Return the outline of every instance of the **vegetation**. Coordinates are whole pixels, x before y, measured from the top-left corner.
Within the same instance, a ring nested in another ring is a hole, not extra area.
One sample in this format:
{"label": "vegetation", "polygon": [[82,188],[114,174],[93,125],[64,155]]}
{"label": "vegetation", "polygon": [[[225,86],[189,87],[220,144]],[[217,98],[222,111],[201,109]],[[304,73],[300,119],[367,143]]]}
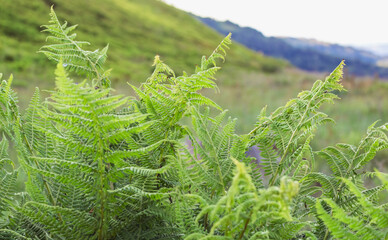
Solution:
{"label": "vegetation", "polygon": [[[45,38],[44,34],[40,34],[41,26],[47,22],[47,12],[49,5],[54,4],[58,16],[69,19],[71,23],[80,23],[77,38],[92,42],[96,48],[103,49],[109,42],[109,59],[104,66],[105,70],[112,69],[110,80],[117,93],[130,94],[127,88],[127,81],[138,87],[153,70],[152,61],[155,54],[159,54],[165,62],[173,67],[178,77],[184,69],[193,74],[192,68],[204,52],[210,52],[223,37],[204,26],[186,13],[155,0],[134,1],[110,0],[95,0],[92,6],[86,6],[84,1],[31,0],[0,0],[0,36],[0,72],[7,76],[13,73],[15,77],[13,88],[18,94],[20,107],[23,112],[34,92],[35,85],[43,89],[54,88],[54,73],[51,69],[52,63],[46,60],[42,54],[36,54]],[[268,105],[268,111],[272,112],[294,96],[302,89],[309,89],[316,79],[324,79],[325,73],[313,74],[300,71],[281,61],[251,52],[238,44],[234,44],[230,50],[222,72],[218,72],[217,83],[220,91],[206,90],[202,93],[229,110],[229,114],[240,119],[236,124],[236,132],[240,134],[248,132],[255,121],[260,109]],[[347,57],[347,68],[345,68],[344,83],[349,92],[340,94],[342,104],[323,106],[324,110],[338,123],[325,125],[318,129],[317,136],[311,143],[317,149],[340,142],[348,142],[354,144],[362,137],[363,131],[375,120],[380,119],[384,122],[388,121],[388,112],[383,110],[388,108],[387,82],[373,80],[377,78],[353,78],[347,73],[348,65]],[[379,154],[373,165],[382,170],[387,160],[387,154]],[[340,62],[334,61],[324,66],[331,70]],[[78,81],[83,79],[73,73],[71,77]],[[48,97],[47,92],[41,92],[43,98]],[[93,50],[88,46],[83,46],[88,50]]]}
{"label": "vegetation", "polygon": [[[14,73],[19,78],[14,87],[33,87],[37,85],[47,88],[53,87],[52,81],[47,81],[55,76],[46,66],[51,64],[43,57],[36,54],[45,38],[40,32],[40,26],[47,22],[47,10],[53,4],[58,14],[65,19],[71,19],[70,23],[80,23],[78,35],[83,40],[92,41],[96,48],[103,49],[109,42],[110,61],[105,65],[106,69],[113,69],[111,79],[114,86],[124,87],[128,81],[134,84],[138,84],[144,81],[152,71],[152,62],[155,54],[159,54],[166,61],[173,65],[178,73],[190,69],[196,64],[203,51],[209,52],[224,38],[189,15],[158,0],[95,0],[92,5],[88,1],[69,0],[65,2],[58,0],[36,0],[32,1],[24,0],[0,0],[0,36],[0,72],[8,75]],[[288,64],[284,61],[267,57],[257,54],[240,45],[236,44],[229,54],[231,58],[226,64],[225,75],[230,74],[237,69],[247,71],[257,71],[262,69],[281,70]],[[85,49],[91,50],[87,45]]]}
{"label": "vegetation", "polygon": [[[323,81],[317,80],[310,90],[303,91],[298,96],[268,115],[265,107],[261,112],[254,127],[248,134],[240,135],[235,133],[236,119],[226,119],[226,114],[217,103],[201,94],[200,89],[217,89],[214,78],[220,60],[224,59],[225,51],[231,43],[229,34],[209,57],[203,57],[193,74],[175,75],[174,71],[156,56],[154,62],[155,69],[149,78],[139,87],[132,86],[137,98],[114,95],[109,80],[109,71],[102,70],[107,50],[86,51],[82,46],[88,43],[76,39],[72,32],[76,28],[60,22],[52,9],[50,25],[45,26],[51,42],[41,48],[42,52],[57,63],[55,89],[46,100],[41,101],[39,88],[35,93],[25,114],[20,112],[16,94],[11,88],[12,76],[0,84],[0,128],[3,134],[0,144],[0,235],[2,239],[377,239],[388,238],[388,214],[383,195],[388,189],[388,176],[380,172],[366,172],[364,168],[375,156],[378,151],[388,148],[387,124],[369,126],[365,135],[357,144],[338,144],[318,150],[312,148],[310,144],[318,127],[333,120],[320,110],[321,106],[334,101],[344,89],[340,82],[343,68],[343,62]],[[260,146],[262,159],[260,163],[244,154],[251,146]],[[324,160],[330,169],[330,173],[316,172],[313,165],[318,158]],[[16,148],[19,167],[8,157],[9,141]],[[77,83],[69,77],[68,71],[87,75],[87,80]],[[377,177],[381,183],[372,188],[366,188],[364,178]],[[17,190],[16,183],[19,173],[27,176],[24,190]],[[191,142],[191,148],[182,143],[187,136]],[[191,125],[183,124],[185,118],[191,120]]]}
{"label": "vegetation", "polygon": [[[306,76],[295,70],[288,70],[284,72],[268,75],[261,73],[241,74],[239,82],[229,82],[222,80],[218,82],[221,94],[214,94],[214,91],[206,90],[204,94],[210,97],[222,106],[227,107],[230,115],[238,117],[239,120],[236,125],[236,129],[237,133],[246,133],[250,131],[253,124],[257,121],[256,117],[259,113],[261,108],[266,107],[268,112],[272,112],[298,94],[301,89],[309,89],[316,79],[324,79],[324,74],[319,74]],[[336,123],[331,123],[324,125],[317,129],[316,136],[311,143],[314,149],[320,149],[341,142],[356,144],[364,133],[362,129],[366,129],[372,123],[377,120],[384,122],[388,122],[388,98],[386,93],[388,89],[388,83],[386,82],[366,78],[362,79],[358,78],[355,79],[345,75],[342,81],[347,90],[336,93],[341,99],[341,104],[327,104],[322,107],[322,111],[326,113],[334,119]],[[387,166],[388,152],[380,152],[376,157],[375,161],[371,162],[367,168],[370,170],[376,168],[385,172],[388,170]],[[318,159],[317,164],[317,168],[321,170],[325,169],[326,164]]]}

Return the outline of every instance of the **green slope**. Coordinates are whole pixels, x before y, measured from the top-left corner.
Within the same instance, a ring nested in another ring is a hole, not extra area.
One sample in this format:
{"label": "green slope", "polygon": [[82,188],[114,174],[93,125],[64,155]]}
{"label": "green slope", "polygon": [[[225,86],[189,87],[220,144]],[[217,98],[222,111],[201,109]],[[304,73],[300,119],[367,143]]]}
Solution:
{"label": "green slope", "polygon": [[[108,59],[106,69],[113,68],[112,83],[132,81],[130,82],[143,82],[152,70],[153,57],[157,54],[179,74],[183,70],[190,72],[199,61],[202,55],[209,55],[213,49],[223,37],[193,18],[189,14],[156,0],[68,0],[64,1],[54,0],[0,0],[0,71],[7,75],[14,73],[17,79],[16,84],[30,86],[37,84],[41,86],[46,81],[51,81],[54,64],[47,61],[44,55],[35,53],[44,43],[46,37],[40,26],[47,23],[49,19],[48,15],[50,6],[53,5],[60,20],[68,20],[70,24],[80,24],[76,31],[79,40],[85,40],[91,42],[90,50],[103,47],[109,42]],[[284,61],[266,57],[255,53],[235,43],[228,55],[224,75],[236,70],[275,71],[286,65]]]}

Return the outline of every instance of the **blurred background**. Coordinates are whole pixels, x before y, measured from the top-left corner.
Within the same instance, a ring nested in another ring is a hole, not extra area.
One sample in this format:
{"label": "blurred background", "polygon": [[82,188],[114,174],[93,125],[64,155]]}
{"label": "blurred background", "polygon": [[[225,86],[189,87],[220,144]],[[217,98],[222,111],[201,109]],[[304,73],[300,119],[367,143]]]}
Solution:
{"label": "blurred background", "polygon": [[[90,50],[102,48],[109,43],[108,58],[105,69],[112,68],[111,82],[118,93],[132,94],[127,82],[138,86],[151,74],[154,55],[158,55],[179,75],[184,71],[192,74],[202,55],[209,55],[226,34],[232,32],[233,43],[217,79],[220,92],[204,91],[206,95],[210,96],[234,117],[238,118],[237,133],[246,133],[251,130],[261,109],[267,105],[269,112],[284,104],[302,90],[310,88],[316,79],[324,79],[344,58],[346,65],[343,83],[348,92],[338,94],[342,98],[333,105],[325,106],[323,110],[338,123],[320,127],[312,144],[315,150],[341,142],[356,144],[372,123],[380,119],[382,124],[388,121],[388,33],[385,29],[384,1],[371,0],[367,5],[364,1],[309,1],[305,0],[289,1],[256,1],[242,0],[238,1],[136,0],[0,0],[0,72],[6,80],[12,72],[15,78],[13,84],[19,95],[21,106],[26,107],[36,85],[41,89],[51,89],[54,85],[54,63],[48,61],[44,55],[36,53],[45,42],[45,34],[41,32],[41,25],[48,24],[50,8],[53,4],[60,21],[67,20],[71,25],[78,24],[76,31],[78,39],[91,42]],[[388,160],[388,152],[378,155],[370,167],[386,171]]]}

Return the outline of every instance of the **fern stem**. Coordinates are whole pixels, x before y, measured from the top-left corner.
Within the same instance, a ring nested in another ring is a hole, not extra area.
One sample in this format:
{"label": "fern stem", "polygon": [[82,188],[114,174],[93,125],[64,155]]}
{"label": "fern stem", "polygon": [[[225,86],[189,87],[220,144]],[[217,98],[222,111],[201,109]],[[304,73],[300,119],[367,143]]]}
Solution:
{"label": "fern stem", "polygon": [[242,231],[239,236],[239,240],[240,240],[242,239],[244,235],[246,230],[247,230],[248,225],[251,219],[252,212],[250,212],[249,217],[245,222],[244,227]]}
{"label": "fern stem", "polygon": [[209,232],[207,231],[209,231],[208,226],[209,228],[208,223],[208,213],[206,213],[204,217],[204,225],[205,231]]}
{"label": "fern stem", "polygon": [[329,235],[329,231],[327,227],[325,233],[323,240],[327,240]]}
{"label": "fern stem", "polygon": [[263,124],[260,124],[257,126],[252,130],[247,134],[250,135],[254,134],[257,130],[261,128]]}
{"label": "fern stem", "polygon": [[100,126],[98,117],[94,113],[93,115],[94,120],[97,124],[98,128],[98,134],[96,134],[98,139],[98,154],[96,157],[98,160],[99,188],[98,192],[100,199],[99,198],[100,210],[99,208],[100,215],[98,221],[99,221],[98,226],[97,233],[98,231],[97,238],[98,240],[102,240],[106,238],[105,234],[106,224],[105,218],[107,218],[106,214],[105,213],[106,209],[105,209],[107,193],[106,190],[106,181],[105,170],[106,166],[103,159],[104,159],[104,155],[105,145],[103,141],[102,135],[102,131],[101,126]]}

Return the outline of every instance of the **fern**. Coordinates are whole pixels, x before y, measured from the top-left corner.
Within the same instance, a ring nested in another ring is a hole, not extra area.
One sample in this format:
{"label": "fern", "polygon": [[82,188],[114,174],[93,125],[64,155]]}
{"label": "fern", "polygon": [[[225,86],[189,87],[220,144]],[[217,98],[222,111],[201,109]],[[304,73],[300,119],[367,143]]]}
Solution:
{"label": "fern", "polygon": [[103,50],[88,51],[83,49],[83,47],[91,44],[88,42],[75,40],[76,34],[70,34],[78,25],[68,26],[68,22],[61,24],[56,15],[52,6],[51,8],[50,15],[51,19],[49,20],[50,25],[44,25],[44,32],[47,32],[51,35],[45,40],[52,42],[52,44],[44,46],[38,51],[46,55],[47,58],[56,62],[63,61],[63,65],[68,70],[86,74],[94,79],[94,85],[101,86],[110,86],[110,82],[108,78],[108,72],[104,72],[103,65],[107,57],[108,44]]}
{"label": "fern", "polygon": [[[24,210],[24,214],[34,221],[44,221],[44,228],[55,234],[64,227],[54,227],[61,223],[70,226],[69,222],[84,219],[85,225],[79,229],[67,230],[68,236],[57,235],[67,238],[72,235],[76,235],[85,238],[107,239],[120,233],[131,212],[126,209],[131,203],[128,198],[136,199],[143,198],[158,201],[164,194],[157,191],[156,171],[136,166],[136,157],[145,156],[162,144],[162,140],[147,147],[134,139],[134,135],[150,125],[140,123],[148,116],[141,114],[121,112],[117,109],[128,103],[127,99],[120,96],[109,96],[110,89],[99,90],[87,86],[85,82],[76,84],[69,80],[60,61],[57,68],[57,92],[53,92],[51,99],[48,103],[53,108],[43,107],[40,113],[42,118],[50,120],[52,127],[47,129],[35,124],[35,128],[44,135],[54,144],[56,150],[50,153],[50,157],[40,156],[34,156],[30,158],[52,169],[42,168],[25,163],[28,171],[50,179],[49,184],[53,195],[58,197],[54,199],[55,206],[29,204],[42,214],[47,211],[56,213],[59,218],[59,223],[53,219],[42,220],[30,215],[31,211]],[[169,168],[164,168],[157,171],[161,174]],[[72,195],[66,194],[70,190]],[[114,216],[120,216],[119,220]]]}
{"label": "fern", "polygon": [[[343,208],[330,199],[324,198],[316,203],[316,206],[318,214],[330,231],[330,234],[339,239],[385,239],[388,235],[388,215],[385,203],[382,205],[377,205],[376,202],[356,186],[353,182],[346,178],[342,178],[341,181],[348,187],[350,192],[356,197],[356,203],[363,214],[356,214]],[[376,174],[383,183],[383,188],[387,190],[388,179],[386,175],[380,173]],[[327,204],[330,208],[330,212],[328,212],[323,208],[323,204]]]}
{"label": "fern", "polygon": [[[319,110],[324,103],[331,103],[338,98],[335,92],[344,90],[341,84],[343,62],[323,81],[317,81],[310,90],[303,92],[270,115],[263,109],[253,130],[244,136],[235,133],[236,119],[229,118],[221,106],[201,94],[202,89],[217,89],[215,76],[230,44],[230,35],[223,39],[210,56],[202,58],[194,73],[178,75],[156,55],[154,62],[154,72],[140,87],[131,86],[135,93],[135,99],[113,94],[108,78],[109,71],[103,71],[107,48],[91,52],[83,49],[89,43],[75,40],[74,27],[60,23],[52,8],[50,24],[44,26],[52,44],[43,46],[39,51],[57,63],[55,87],[46,100],[41,101],[40,90],[36,89],[28,107],[22,115],[16,94],[11,88],[12,76],[0,84],[0,129],[2,133],[0,144],[0,239],[273,239],[387,239],[388,210],[382,196],[386,193],[388,181],[384,173],[367,173],[364,168],[378,152],[388,147],[387,124],[369,126],[364,138],[356,146],[342,143],[317,151],[309,145],[318,126],[334,120]],[[263,159],[260,164],[245,155],[251,146],[259,146]],[[326,162],[332,173],[315,172],[315,160]],[[364,184],[365,178],[377,176],[383,184],[368,188]],[[16,168],[8,153],[8,141],[14,147],[20,167]],[[76,84],[70,77],[67,70],[86,75],[87,79]],[[19,173],[26,176],[23,190],[18,191],[16,181]]]}
{"label": "fern", "polygon": [[[337,90],[342,92],[343,88],[339,82],[342,76],[343,61],[325,81],[317,81],[310,91],[305,91],[300,93],[297,98],[290,100],[285,106],[278,109],[268,117],[266,115],[266,109],[263,109],[258,118],[257,127],[252,130],[249,134],[252,138],[252,145],[258,144],[263,153],[263,168],[266,175],[270,175],[269,185],[274,185],[280,178],[285,171],[287,175],[293,175],[298,178],[299,172],[311,168],[306,161],[302,161],[304,157],[311,156],[311,150],[309,144],[314,135],[314,130],[323,123],[333,121],[325,114],[318,111],[321,105],[327,102],[331,102],[338,97],[331,92]],[[293,172],[289,171],[292,168]]]}
{"label": "fern", "polygon": [[243,163],[234,160],[237,170],[234,176],[233,181],[226,195],[220,199],[216,204],[205,206],[197,217],[197,221],[205,215],[209,215],[210,221],[213,223],[209,234],[202,234],[194,233],[185,239],[256,239],[268,235],[268,229],[283,222],[292,220],[289,210],[289,205],[293,197],[298,193],[298,183],[287,180],[283,178],[279,187],[274,187],[267,189],[258,191],[252,181]]}
{"label": "fern", "polygon": [[[129,100],[120,96],[109,96],[110,89],[99,90],[89,86],[85,83],[75,84],[67,76],[61,61],[56,70],[58,91],[52,92],[51,100],[44,104],[40,103],[38,90],[36,93],[27,112],[24,125],[20,124],[9,130],[9,134],[15,133],[14,141],[19,145],[20,162],[24,170],[29,173],[29,179],[26,185],[29,201],[23,205],[19,212],[22,216],[26,236],[37,236],[42,239],[59,238],[105,239],[127,234],[128,221],[138,224],[140,219],[159,215],[160,219],[165,219],[163,213],[152,206],[151,202],[163,204],[162,198],[168,188],[158,187],[157,175],[165,173],[169,169],[168,165],[162,166],[141,166],[141,158],[146,158],[148,154],[158,148],[164,141],[159,141],[150,145],[138,138],[153,122],[144,121],[148,115],[120,110]],[[143,199],[140,206],[135,203]],[[152,214],[145,212],[149,207]],[[15,122],[11,115],[9,121]],[[68,228],[76,224],[77,228]],[[161,226],[166,226],[160,221]]]}

